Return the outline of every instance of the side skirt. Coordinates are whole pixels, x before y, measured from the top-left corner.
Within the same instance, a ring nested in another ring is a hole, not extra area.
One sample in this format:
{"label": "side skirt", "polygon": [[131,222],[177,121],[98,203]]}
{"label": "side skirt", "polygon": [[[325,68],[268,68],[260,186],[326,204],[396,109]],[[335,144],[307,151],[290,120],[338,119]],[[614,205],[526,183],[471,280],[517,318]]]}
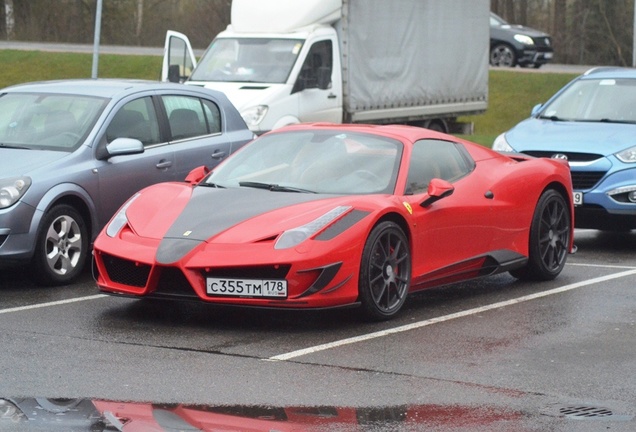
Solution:
{"label": "side skirt", "polygon": [[510,250],[497,250],[484,255],[478,256],[423,275],[414,276],[411,283],[411,291],[415,291],[423,289],[445,285],[453,283],[492,275],[509,271],[523,267],[527,264],[528,257]]}

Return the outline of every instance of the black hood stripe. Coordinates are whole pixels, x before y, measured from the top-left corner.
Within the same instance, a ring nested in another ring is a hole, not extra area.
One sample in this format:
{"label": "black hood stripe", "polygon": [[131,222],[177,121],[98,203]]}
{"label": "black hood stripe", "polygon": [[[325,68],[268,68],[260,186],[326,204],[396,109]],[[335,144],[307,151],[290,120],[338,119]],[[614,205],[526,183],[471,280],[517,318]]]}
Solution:
{"label": "black hood stripe", "polygon": [[194,189],[189,202],[167,232],[160,244],[156,256],[157,262],[161,264],[171,264],[177,262],[202,242],[250,218],[278,209],[297,204],[336,197],[337,195],[313,194],[286,192],[276,192],[260,189],[242,187],[224,189],[199,186]]}

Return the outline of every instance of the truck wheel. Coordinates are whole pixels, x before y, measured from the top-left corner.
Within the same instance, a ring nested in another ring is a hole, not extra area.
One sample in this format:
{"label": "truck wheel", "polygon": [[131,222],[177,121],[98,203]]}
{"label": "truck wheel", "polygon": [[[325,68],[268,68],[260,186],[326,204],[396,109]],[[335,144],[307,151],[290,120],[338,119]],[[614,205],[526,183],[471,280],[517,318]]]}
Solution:
{"label": "truck wheel", "polygon": [[39,233],[36,240],[35,251],[32,263],[35,269],[33,276],[38,283],[45,285],[59,285],[71,283],[81,272],[85,264],[89,245],[87,227],[81,215],[72,207],[68,205],[57,205],[46,213],[41,224]]}
{"label": "truck wheel", "polygon": [[374,227],[369,236],[364,247],[360,266],[359,279],[359,295],[365,317],[375,321],[381,321],[389,319],[399,312],[405,301],[410,286],[411,268],[411,259],[409,243],[401,228],[393,222],[385,221]]}

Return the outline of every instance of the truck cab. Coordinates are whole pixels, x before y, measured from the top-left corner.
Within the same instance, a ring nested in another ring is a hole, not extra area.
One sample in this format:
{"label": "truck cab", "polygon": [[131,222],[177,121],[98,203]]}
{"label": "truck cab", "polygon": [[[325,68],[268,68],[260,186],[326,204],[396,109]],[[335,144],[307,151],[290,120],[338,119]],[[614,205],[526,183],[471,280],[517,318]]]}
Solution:
{"label": "truck cab", "polygon": [[188,38],[179,32],[169,31],[166,40],[162,79],[210,88],[223,92],[237,108],[252,131],[259,134],[287,125],[303,122],[328,122],[341,123],[343,118],[342,97],[342,82],[339,47],[335,30],[328,26],[315,26],[303,31],[281,34],[248,34],[235,32],[230,28],[217,36],[197,63]]}

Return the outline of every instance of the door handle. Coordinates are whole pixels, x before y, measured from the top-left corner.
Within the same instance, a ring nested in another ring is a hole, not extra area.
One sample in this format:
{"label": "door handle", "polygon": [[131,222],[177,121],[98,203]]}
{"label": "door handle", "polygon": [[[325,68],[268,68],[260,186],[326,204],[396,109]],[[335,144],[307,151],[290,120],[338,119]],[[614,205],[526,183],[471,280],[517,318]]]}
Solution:
{"label": "door handle", "polygon": [[225,151],[217,150],[213,152],[214,153],[210,156],[214,159],[222,159],[224,156],[225,158],[226,153]]}
{"label": "door handle", "polygon": [[172,167],[172,161],[168,160],[161,160],[160,162],[156,164],[156,168],[160,169]]}
{"label": "door handle", "polygon": [[335,94],[331,93],[327,96],[330,99],[335,99],[337,96]]}

